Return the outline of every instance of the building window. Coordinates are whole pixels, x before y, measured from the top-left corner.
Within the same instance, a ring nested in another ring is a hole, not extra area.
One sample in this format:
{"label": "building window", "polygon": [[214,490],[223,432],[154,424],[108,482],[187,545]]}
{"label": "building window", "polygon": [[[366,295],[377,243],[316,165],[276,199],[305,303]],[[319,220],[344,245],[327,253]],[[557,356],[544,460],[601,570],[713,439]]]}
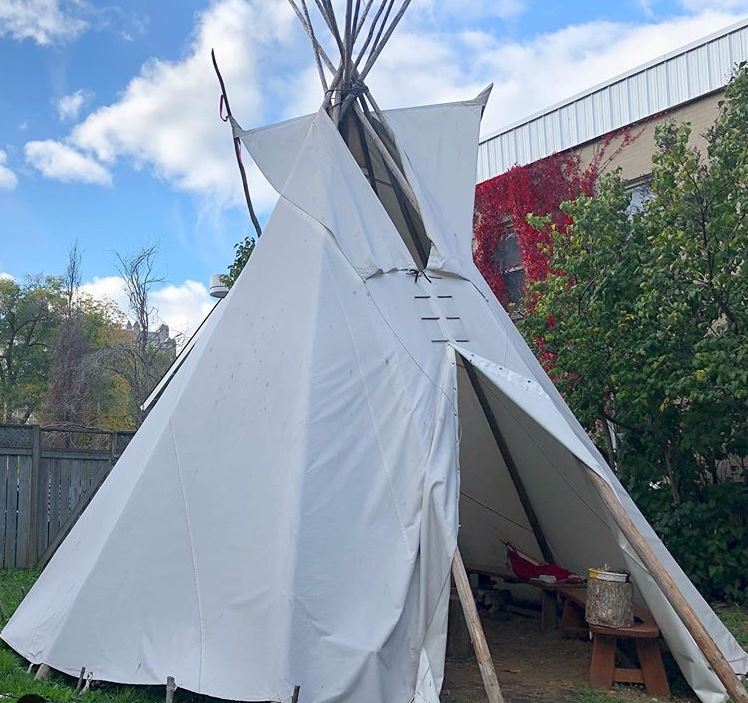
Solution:
{"label": "building window", "polygon": [[521,252],[516,234],[513,229],[509,229],[494,251],[494,260],[496,268],[501,274],[506,286],[506,291],[509,302],[516,303],[521,299],[524,288],[524,272]]}
{"label": "building window", "polygon": [[651,181],[650,175],[645,177],[631,181],[626,184],[626,188],[631,197],[628,212],[630,214],[641,212],[646,202],[652,197],[652,193],[650,185]]}
{"label": "building window", "polygon": [[524,291],[524,271],[522,268],[518,268],[511,271],[506,272],[502,275],[506,286],[507,296],[511,303],[515,303],[519,302]]}

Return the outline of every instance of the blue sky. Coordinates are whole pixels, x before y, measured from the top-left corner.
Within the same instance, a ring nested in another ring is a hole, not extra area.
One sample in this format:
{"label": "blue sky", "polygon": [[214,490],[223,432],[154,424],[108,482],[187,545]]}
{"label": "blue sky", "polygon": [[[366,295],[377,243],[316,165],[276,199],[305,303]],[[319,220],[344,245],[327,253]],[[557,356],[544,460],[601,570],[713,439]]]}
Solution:
{"label": "blue sky", "polygon": [[[246,128],[315,110],[321,98],[309,48],[285,0],[228,0],[171,2],[64,0],[0,0],[0,154],[0,271],[14,276],[61,271],[69,244],[77,238],[84,252],[84,278],[90,293],[122,300],[113,257],[157,241],[166,284],[155,300],[162,317],[178,331],[189,332],[211,304],[205,287],[210,274],[224,270],[232,256],[232,245],[249,231],[227,126],[217,118],[218,92],[208,52],[214,46],[224,71],[235,115]],[[415,0],[368,82],[384,107],[465,98],[494,81],[495,87],[483,130],[491,131],[731,23],[748,14],[748,0],[622,0],[614,2],[523,0]],[[251,167],[251,183],[264,218],[274,203],[271,191]]]}

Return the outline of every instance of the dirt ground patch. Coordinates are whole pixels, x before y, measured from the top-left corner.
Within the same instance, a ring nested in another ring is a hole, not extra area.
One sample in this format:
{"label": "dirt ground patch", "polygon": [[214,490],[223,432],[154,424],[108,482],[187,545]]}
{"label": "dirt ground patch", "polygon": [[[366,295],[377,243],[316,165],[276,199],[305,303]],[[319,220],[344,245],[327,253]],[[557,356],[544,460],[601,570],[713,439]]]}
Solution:
{"label": "dirt ground patch", "polygon": [[[564,639],[558,631],[541,635],[539,620],[513,615],[509,620],[501,622],[484,617],[483,624],[499,680],[506,703],[558,703],[588,700],[583,694],[589,687],[588,674],[591,651],[591,643],[580,640]],[[487,700],[475,658],[471,656],[463,661],[448,659],[441,699],[445,703],[482,703]],[[657,700],[644,694],[642,687],[628,686],[617,692],[611,701],[650,701]],[[679,698],[679,701],[696,700]]]}

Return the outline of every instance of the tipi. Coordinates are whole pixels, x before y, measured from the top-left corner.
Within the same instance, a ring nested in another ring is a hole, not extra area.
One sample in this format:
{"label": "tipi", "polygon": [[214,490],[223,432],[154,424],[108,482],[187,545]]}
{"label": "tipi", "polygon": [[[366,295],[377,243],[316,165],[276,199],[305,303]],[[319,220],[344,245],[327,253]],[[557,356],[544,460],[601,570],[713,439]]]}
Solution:
{"label": "tipi", "polygon": [[579,572],[604,563],[630,571],[640,599],[647,603],[690,684],[704,703],[748,700],[737,677],[748,669],[748,658],[662,545],[563,401],[472,263],[471,232],[478,132],[487,92],[470,101],[380,112],[363,82],[409,2],[390,18],[394,1],[347,0],[344,21],[338,24],[329,0],[316,2],[341,54],[336,67],[319,45],[305,2],[294,8],[312,41],[326,97],[319,113],[257,130],[233,129],[281,197],[245,271],[208,322],[116,466],[4,630],[1,637],[28,660],[77,676],[82,666],[95,680],[162,685],[170,675],[180,687],[212,696],[243,701],[288,701],[298,685],[301,703],[436,703],[443,678],[450,571],[462,582],[461,560],[501,564],[501,539]]}

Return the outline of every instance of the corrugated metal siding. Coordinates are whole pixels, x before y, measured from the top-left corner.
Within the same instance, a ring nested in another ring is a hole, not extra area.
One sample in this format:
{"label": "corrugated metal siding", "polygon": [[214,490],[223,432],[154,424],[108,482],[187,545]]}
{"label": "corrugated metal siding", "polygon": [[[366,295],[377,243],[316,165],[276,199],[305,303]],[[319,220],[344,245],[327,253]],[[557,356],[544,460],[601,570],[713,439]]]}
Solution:
{"label": "corrugated metal siding", "polygon": [[481,182],[504,172],[516,164],[526,164],[594,139],[612,131],[722,88],[727,82],[736,63],[748,59],[748,19],[720,32],[663,57],[512,126],[483,139],[479,147],[477,181]]}

